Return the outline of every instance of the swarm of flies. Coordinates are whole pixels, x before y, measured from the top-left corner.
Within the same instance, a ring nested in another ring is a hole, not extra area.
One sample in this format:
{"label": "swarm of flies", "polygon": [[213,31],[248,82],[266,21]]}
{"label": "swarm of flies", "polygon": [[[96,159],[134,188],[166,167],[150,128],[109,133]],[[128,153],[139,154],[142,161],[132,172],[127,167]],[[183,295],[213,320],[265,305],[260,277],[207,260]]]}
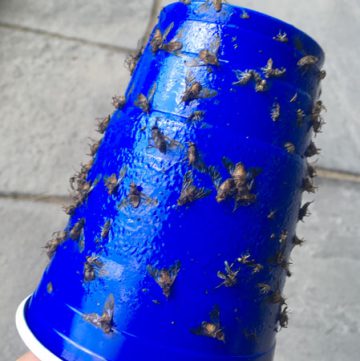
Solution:
{"label": "swarm of flies", "polygon": [[210,317],[210,322],[206,321],[203,321],[199,327],[192,330],[192,333],[199,336],[203,336],[215,339],[222,342],[225,342],[225,335],[220,323],[220,313],[219,309],[216,305],[212,311],[211,310]]}
{"label": "swarm of flies", "polygon": [[181,265],[179,260],[176,263],[168,268],[158,269],[155,268],[150,265],[147,267],[149,274],[153,277],[155,281],[160,287],[165,297],[169,298],[170,295],[174,284],[180,270]]}
{"label": "swarm of flies", "polygon": [[221,44],[221,40],[219,36],[218,35],[210,45],[208,49],[203,49],[199,52],[198,57],[199,58],[189,61],[186,62],[186,65],[190,67],[207,66],[209,65],[218,66],[220,65],[218,57],[218,54],[219,48]]}
{"label": "swarm of flies", "polygon": [[131,75],[132,75],[142,55],[144,51],[144,47],[143,45],[139,45],[137,50],[134,52],[129,53],[125,60],[125,65],[128,69],[129,70]]}
{"label": "swarm of flies", "polygon": [[51,259],[54,255],[56,253],[57,249],[65,240],[67,236],[67,233],[64,231],[59,231],[61,232],[57,232],[53,233],[52,238],[52,239],[47,242],[44,248],[46,249],[46,252],[49,259]]}
{"label": "swarm of flies", "polygon": [[177,53],[182,49],[183,45],[179,40],[181,38],[181,34],[177,36],[174,37],[171,41],[167,42],[166,43],[167,37],[173,28],[175,23],[171,23],[166,29],[163,34],[158,28],[155,31],[152,39],[150,45],[152,49],[153,53],[157,53],[159,50],[163,50],[170,53]]}
{"label": "swarm of flies", "polygon": [[194,75],[193,74],[189,72],[185,78],[185,82],[186,86],[185,91],[181,99],[181,101],[187,104],[188,103],[194,100],[199,99],[211,98],[217,95],[217,91],[209,89],[203,87],[200,82],[196,80]]}
{"label": "swarm of flies", "polygon": [[167,136],[162,132],[158,126],[157,122],[152,126],[151,131],[151,138],[149,144],[149,146],[158,149],[161,153],[166,154],[169,149],[174,149],[182,146],[179,142]]}
{"label": "swarm of flies", "polygon": [[261,77],[261,75],[256,71],[252,69],[248,69],[244,71],[236,70],[234,70],[235,76],[236,74],[237,81],[233,82],[233,85],[240,86],[246,85],[253,81],[255,85],[255,91],[258,92],[263,92],[267,90],[267,81]]}
{"label": "swarm of flies", "polygon": [[128,196],[123,200],[122,201],[119,207],[120,208],[124,207],[128,205],[129,205],[136,209],[137,208],[143,203],[141,202],[145,202],[145,204],[157,205],[158,201],[150,197],[143,193],[137,185],[133,182],[131,182]]}
{"label": "swarm of flies", "polygon": [[71,239],[76,241],[79,240],[85,224],[85,220],[86,219],[82,218],[77,222],[75,223],[69,233],[69,235]]}
{"label": "swarm of flies", "polygon": [[260,174],[261,170],[258,168],[251,168],[247,171],[241,162],[235,164],[225,157],[223,157],[223,164],[231,176],[224,181],[215,167],[209,167],[209,171],[217,191],[216,201],[219,203],[224,201],[232,197],[235,201],[234,211],[236,211],[239,206],[247,206],[256,201],[256,195],[251,192],[254,186],[255,178]]}
{"label": "swarm of flies", "polygon": [[125,106],[126,102],[126,100],[125,96],[121,95],[119,96],[114,96],[112,99],[112,103],[115,109],[121,109]]}
{"label": "swarm of flies", "polygon": [[219,271],[217,273],[218,278],[220,278],[223,282],[216,287],[219,288],[223,286],[228,287],[233,287],[237,284],[238,280],[237,278],[238,274],[240,271],[240,269],[234,270],[234,264],[230,264],[226,261],[224,262],[225,268],[225,272]]}
{"label": "swarm of flies", "polygon": [[198,150],[197,146],[194,142],[190,142],[188,143],[187,156],[188,164],[201,172],[206,172],[207,168],[205,164],[202,160]]}
{"label": "swarm of flies", "polygon": [[311,142],[307,148],[304,154],[306,158],[307,157],[310,158],[314,156],[319,154],[321,150],[322,149],[317,148],[314,142]]}
{"label": "swarm of flies", "polygon": [[286,32],[279,31],[279,33],[274,37],[272,38],[275,40],[282,43],[287,43],[289,40]]}
{"label": "swarm of flies", "polygon": [[199,188],[194,185],[194,181],[193,176],[191,171],[188,171],[184,176],[182,188],[180,196],[177,202],[178,206],[183,206],[187,204],[206,197],[210,195],[211,191],[204,188]]}
{"label": "swarm of flies", "polygon": [[305,217],[311,216],[310,215],[309,209],[310,205],[314,202],[307,202],[302,206],[301,207],[299,211],[298,218],[299,221],[304,221]]}
{"label": "swarm of flies", "polygon": [[313,108],[311,116],[312,124],[313,129],[315,133],[315,135],[320,132],[321,132],[322,127],[325,123],[324,118],[323,120],[321,113],[325,110],[326,112],[326,107],[324,106],[322,101],[317,101],[314,107]]}
{"label": "swarm of flies", "polygon": [[154,84],[149,91],[148,96],[145,96],[143,93],[139,94],[135,102],[135,106],[139,108],[145,113],[149,113],[150,111],[150,109],[151,103],[155,94],[156,88],[157,86],[155,82]]}
{"label": "swarm of flies", "polygon": [[83,316],[84,320],[90,323],[96,327],[100,329],[106,334],[110,334],[113,330],[114,322],[113,322],[115,302],[114,297],[111,293],[106,301],[104,306],[102,315],[95,313],[90,314],[86,314]]}
{"label": "swarm of flies", "polygon": [[252,273],[255,274],[260,272],[263,270],[263,266],[255,261],[256,260],[252,259],[250,254],[245,254],[237,259],[237,261],[241,264],[246,266],[252,269]]}
{"label": "swarm of flies", "polygon": [[274,63],[272,59],[270,58],[267,63],[265,67],[262,68],[262,70],[266,78],[277,77],[275,78],[285,75],[286,71],[286,68],[282,67],[283,68],[274,68]]}
{"label": "swarm of flies", "polygon": [[90,282],[88,281],[93,281],[96,277],[96,271],[100,270],[103,266],[103,262],[99,259],[99,256],[88,256],[84,265],[84,280]]}
{"label": "swarm of flies", "polygon": [[127,167],[125,166],[123,166],[120,171],[120,174],[117,176],[115,173],[110,176],[105,178],[104,181],[106,187],[108,191],[108,194],[111,195],[115,193],[118,189],[119,186],[125,177],[127,171]]}

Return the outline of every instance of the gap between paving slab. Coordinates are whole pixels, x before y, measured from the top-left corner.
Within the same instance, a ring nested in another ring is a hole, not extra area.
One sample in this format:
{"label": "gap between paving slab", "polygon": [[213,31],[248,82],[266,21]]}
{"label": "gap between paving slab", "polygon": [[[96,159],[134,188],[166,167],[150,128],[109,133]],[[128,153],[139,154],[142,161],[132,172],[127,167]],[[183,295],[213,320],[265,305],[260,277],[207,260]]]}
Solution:
{"label": "gap between paving slab", "polygon": [[5,0],[0,2],[0,22],[41,30],[52,33],[59,34],[66,37],[71,37],[80,38],[92,42],[110,44],[117,47],[132,48],[136,48],[137,41],[145,32],[151,13],[153,3],[152,0],[133,0],[129,1],[121,0],[94,0],[90,1],[86,0],[64,0],[60,1],[56,0]]}
{"label": "gap between paving slab", "polygon": [[29,33],[45,36],[52,38],[79,43],[83,45],[88,45],[97,47],[103,49],[110,50],[118,52],[127,53],[131,52],[134,49],[99,42],[88,40],[87,39],[70,36],[68,36],[58,33],[48,31],[15,24],[0,22],[0,28],[2,28]]}
{"label": "gap between paving slab", "polygon": [[[27,201],[44,203],[48,203],[61,204],[63,205],[71,203],[71,195],[58,195],[36,194],[25,193],[11,192],[0,192],[0,199],[11,199],[17,201]],[[318,176],[316,180],[321,181],[326,180],[342,182],[347,182],[351,183],[360,184],[360,174],[348,173],[334,170],[330,170],[322,168],[316,168]]]}

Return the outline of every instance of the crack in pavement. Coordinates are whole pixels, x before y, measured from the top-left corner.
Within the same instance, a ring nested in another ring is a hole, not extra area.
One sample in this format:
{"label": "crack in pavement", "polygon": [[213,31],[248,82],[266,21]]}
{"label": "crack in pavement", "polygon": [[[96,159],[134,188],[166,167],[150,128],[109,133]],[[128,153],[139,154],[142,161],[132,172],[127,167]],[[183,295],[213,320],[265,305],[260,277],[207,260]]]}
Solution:
{"label": "crack in pavement", "polygon": [[0,28],[8,29],[22,32],[35,34],[38,35],[45,36],[66,41],[76,42],[83,45],[86,45],[108,50],[121,53],[128,53],[133,51],[134,49],[98,42],[76,37],[64,35],[62,34],[40,29],[28,27],[26,26],[0,22]]}

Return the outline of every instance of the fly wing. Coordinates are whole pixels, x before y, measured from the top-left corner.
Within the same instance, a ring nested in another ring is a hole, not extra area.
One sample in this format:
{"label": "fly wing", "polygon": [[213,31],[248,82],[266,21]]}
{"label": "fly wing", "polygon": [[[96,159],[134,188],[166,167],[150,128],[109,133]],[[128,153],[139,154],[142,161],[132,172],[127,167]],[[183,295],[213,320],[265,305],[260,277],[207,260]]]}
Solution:
{"label": "fly wing", "polygon": [[97,327],[101,327],[101,318],[98,314],[94,313],[90,314],[87,314],[83,316],[84,320],[88,322]]}
{"label": "fly wing", "polygon": [[259,175],[261,174],[262,170],[261,168],[250,168],[247,173],[247,180],[249,189],[250,191],[253,187],[255,178]]}
{"label": "fly wing", "polygon": [[220,311],[218,306],[216,304],[210,314],[210,319],[212,323],[218,327],[220,326]]}
{"label": "fly wing", "polygon": [[180,261],[178,261],[173,265],[169,268],[169,270],[170,276],[173,281],[175,280],[180,270],[181,265]]}
{"label": "fly wing", "polygon": [[200,94],[201,99],[202,98],[210,98],[214,97],[219,93],[216,91],[211,89],[203,88]]}
{"label": "fly wing", "polygon": [[103,313],[103,317],[105,317],[109,320],[111,321],[113,318],[115,303],[114,297],[113,294],[110,294],[107,299],[105,303]]}
{"label": "fly wing", "polygon": [[188,72],[185,79],[186,84],[186,88],[190,87],[193,82],[195,81],[195,77],[193,73],[190,71],[188,71]]}
{"label": "fly wing", "polygon": [[192,173],[191,171],[187,171],[184,177],[183,184],[183,189],[185,189],[189,187],[189,186],[193,184],[193,180]]}
{"label": "fly wing", "polygon": [[211,194],[211,190],[203,188],[201,188],[197,190],[194,199],[195,197],[195,200],[201,199],[206,197],[210,195]]}
{"label": "fly wing", "polygon": [[235,164],[228,158],[224,156],[223,158],[222,156],[222,162],[225,168],[226,168],[230,175],[233,174],[235,168]]}
{"label": "fly wing", "polygon": [[204,65],[197,59],[193,59],[189,60],[186,60],[185,62],[185,66],[190,67],[198,67]]}
{"label": "fly wing", "polygon": [[158,277],[159,279],[160,272],[159,270],[150,265],[149,266],[148,264],[147,269],[149,273],[154,279],[157,283]]}
{"label": "fly wing", "polygon": [[206,0],[199,8],[199,13],[203,13],[208,11],[210,7],[211,3],[212,0]]}
{"label": "fly wing", "polygon": [[208,50],[210,50],[212,54],[217,55],[221,44],[221,40],[219,35],[217,35],[213,42],[210,45],[210,49]]}
{"label": "fly wing", "polygon": [[148,103],[150,103],[152,101],[157,88],[157,84],[155,83],[154,83],[149,92],[148,97]]}
{"label": "fly wing", "polygon": [[230,264],[226,261],[224,262],[225,266],[225,269],[228,274],[230,274],[232,271],[233,263],[232,265],[228,265]]}
{"label": "fly wing", "polygon": [[204,334],[204,331],[202,326],[201,326],[191,329],[191,332],[196,335],[201,336],[205,335]]}
{"label": "fly wing", "polygon": [[256,177],[262,173],[262,169],[260,168],[255,168],[251,167],[253,168],[249,168],[248,173],[249,174],[251,178],[255,178]]}
{"label": "fly wing", "polygon": [[121,169],[119,175],[118,184],[120,184],[122,182],[126,175],[128,169],[126,165],[124,165]]}
{"label": "fly wing", "polygon": [[180,31],[170,40],[169,44],[172,43],[179,43],[181,40],[183,36],[183,32],[182,30]]}
{"label": "fly wing", "polygon": [[219,188],[222,182],[222,178],[220,173],[216,168],[215,166],[210,166],[209,169],[209,174],[217,190]]}

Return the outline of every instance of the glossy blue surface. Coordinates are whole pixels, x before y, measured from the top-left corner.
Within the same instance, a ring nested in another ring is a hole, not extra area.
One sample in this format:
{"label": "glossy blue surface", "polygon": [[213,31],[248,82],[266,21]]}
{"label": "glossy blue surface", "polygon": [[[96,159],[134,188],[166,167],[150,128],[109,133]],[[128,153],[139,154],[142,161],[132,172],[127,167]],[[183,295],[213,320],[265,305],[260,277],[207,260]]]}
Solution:
{"label": "glossy blue surface", "polygon": [[[174,39],[182,43],[182,49],[175,54],[161,49],[155,53],[149,43],[138,64],[128,88],[125,107],[115,110],[87,178],[94,188],[72,216],[67,227],[68,237],[58,248],[26,308],[26,319],[35,336],[57,356],[68,361],[78,360],[219,361],[241,360],[272,361],[281,305],[272,301],[275,293],[283,289],[287,271],[274,261],[279,251],[287,261],[292,249],[301,203],[303,179],[307,177],[305,151],[312,139],[311,112],[319,94],[319,70],[323,63],[323,53],[315,42],[297,29],[270,17],[248,10],[246,17],[243,9],[224,4],[218,13],[210,3],[194,1],[191,5],[179,3],[166,7],[160,15],[158,29],[163,33],[171,24],[171,30],[164,44]],[[235,163],[242,162],[248,172],[255,168],[258,175],[246,181],[252,184],[251,193],[257,195],[254,202],[241,205],[234,211],[234,199],[216,202],[217,191],[209,172],[210,166],[215,166],[224,181],[232,177],[223,164],[223,156]],[[106,333],[86,320],[86,314],[100,314],[111,293],[115,301],[112,332]],[[180,267],[168,298],[155,280],[150,269],[168,269],[178,262]],[[190,170],[194,185],[209,192],[207,196],[184,205],[178,205],[184,179]],[[250,70],[256,71],[267,84],[265,92],[256,92],[254,79],[243,85],[236,85],[236,71]],[[199,51],[213,48],[219,38],[218,65],[204,65],[199,59]],[[84,265],[88,256],[98,256],[102,266],[95,269],[95,280],[84,281]],[[226,288],[218,272],[224,273],[225,261],[236,271],[236,284]],[[197,80],[203,88],[199,99],[183,101],[185,90]],[[270,58],[276,68],[287,68],[284,76],[267,78],[262,69]],[[110,195],[105,182],[112,174],[122,174],[123,178],[116,190]],[[80,219],[86,220],[79,241],[70,239],[69,232]],[[142,195],[138,207],[133,206],[128,196],[132,181]],[[166,151],[159,149],[152,138],[155,125],[165,137]],[[136,106],[140,94],[149,95],[153,89],[155,96],[149,98],[149,113]],[[306,54],[318,57],[317,66],[300,67],[298,63]],[[190,142],[194,142],[198,150],[198,160],[190,165],[187,156]],[[206,321],[220,331],[212,337],[202,335]],[[280,105],[280,117],[274,121],[270,115],[275,102]],[[273,40],[280,31],[287,34],[287,43]],[[195,110],[205,112],[199,121],[189,119]],[[219,325],[209,316],[216,307],[219,311]],[[102,238],[102,229],[107,221],[111,222],[109,234]],[[266,294],[260,293],[259,284],[267,284],[270,288]],[[290,142],[295,146],[294,153],[289,153],[284,146]],[[236,259],[249,254],[249,263],[241,263]],[[305,114],[300,125],[297,116],[299,109]],[[251,262],[262,265],[256,273]],[[297,92],[298,96],[294,102],[289,102]],[[281,233],[287,235],[281,242]]]}

